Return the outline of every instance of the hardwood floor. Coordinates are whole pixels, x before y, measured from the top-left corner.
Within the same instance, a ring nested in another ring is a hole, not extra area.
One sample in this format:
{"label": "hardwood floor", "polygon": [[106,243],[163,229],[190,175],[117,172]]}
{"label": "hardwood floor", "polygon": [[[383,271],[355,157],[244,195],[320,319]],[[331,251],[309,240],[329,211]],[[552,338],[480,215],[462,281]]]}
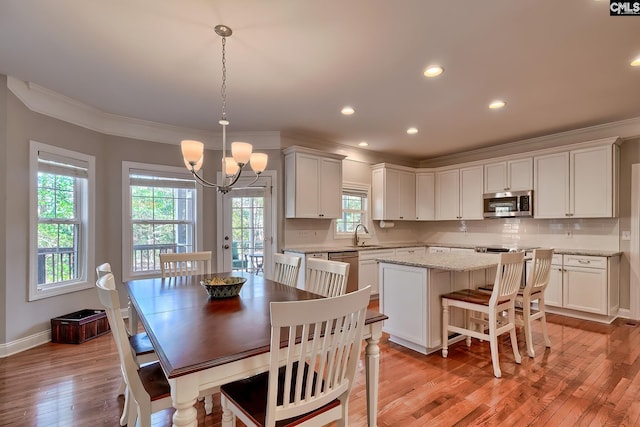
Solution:
{"label": "hardwood floor", "polygon": [[[522,329],[517,332],[523,362],[516,366],[506,335],[500,345],[500,360],[504,378],[494,379],[488,344],[474,341],[470,349],[460,342],[450,347],[449,358],[443,359],[439,353],[425,356],[389,342],[385,335],[381,343],[379,426],[451,426],[455,425],[556,426],[631,426],[640,424],[640,328],[635,323],[619,319],[612,326],[549,315],[549,326],[552,348],[545,351],[538,325],[534,332],[536,358],[527,358]],[[0,360],[0,426],[117,426],[123,402],[116,394],[120,379],[117,350],[109,334],[79,345],[47,344]],[[364,368],[361,362],[350,402],[349,424],[353,426],[366,426]],[[220,426],[219,396],[214,396],[214,414],[205,416],[202,404],[197,405],[199,426]],[[172,410],[153,414],[153,426],[170,426]]]}

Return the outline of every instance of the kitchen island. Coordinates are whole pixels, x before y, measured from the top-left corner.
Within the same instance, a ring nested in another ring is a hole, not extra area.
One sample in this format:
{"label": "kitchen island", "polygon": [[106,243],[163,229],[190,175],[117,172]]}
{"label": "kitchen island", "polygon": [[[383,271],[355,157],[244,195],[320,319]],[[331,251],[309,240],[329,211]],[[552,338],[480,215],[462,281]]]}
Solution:
{"label": "kitchen island", "polygon": [[[440,295],[458,290],[475,288],[480,285],[494,282],[495,268],[499,262],[500,256],[496,254],[470,253],[429,253],[422,255],[378,258],[380,285],[380,311],[390,318],[384,322],[383,331],[389,334],[391,341],[424,354],[428,354],[440,350],[442,343],[442,312]],[[459,323],[463,321],[461,313],[451,312],[452,322]]]}

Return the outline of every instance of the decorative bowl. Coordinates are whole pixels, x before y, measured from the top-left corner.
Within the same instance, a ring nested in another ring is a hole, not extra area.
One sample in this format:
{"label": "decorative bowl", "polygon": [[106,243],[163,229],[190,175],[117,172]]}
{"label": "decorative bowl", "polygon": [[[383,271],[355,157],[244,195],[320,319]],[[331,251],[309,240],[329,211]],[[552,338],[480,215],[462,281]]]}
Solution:
{"label": "decorative bowl", "polygon": [[246,282],[247,278],[243,277],[236,277],[232,276],[228,277],[218,277],[214,276],[214,277],[200,281],[201,285],[206,289],[210,298],[230,298],[238,295],[244,283]]}

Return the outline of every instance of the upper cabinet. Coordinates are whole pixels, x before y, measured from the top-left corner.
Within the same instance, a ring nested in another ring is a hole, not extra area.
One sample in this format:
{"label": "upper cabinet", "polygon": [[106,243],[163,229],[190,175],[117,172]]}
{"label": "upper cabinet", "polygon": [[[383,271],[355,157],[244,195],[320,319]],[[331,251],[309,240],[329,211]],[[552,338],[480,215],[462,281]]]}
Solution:
{"label": "upper cabinet", "polygon": [[372,220],[416,220],[416,175],[412,168],[386,164],[383,163],[372,166]]}
{"label": "upper cabinet", "polygon": [[420,171],[416,173],[416,192],[415,196],[416,204],[416,220],[435,220],[435,176],[434,172],[426,172]]}
{"label": "upper cabinet", "polygon": [[473,219],[483,219],[483,165],[477,165],[458,169],[443,170],[435,172],[435,219],[440,220]]}
{"label": "upper cabinet", "polygon": [[617,182],[618,146],[613,139],[605,143],[573,150],[536,156],[534,158],[534,218],[582,218],[615,217],[617,213]]}
{"label": "upper cabinet", "polygon": [[533,159],[530,157],[486,164],[484,165],[484,193],[495,193],[507,191],[524,191],[533,189]]}
{"label": "upper cabinet", "polygon": [[342,183],[342,161],[345,156],[326,153],[304,147],[292,146],[283,150],[285,157],[285,191],[286,199],[285,214],[287,218],[311,218],[332,219],[341,217]]}

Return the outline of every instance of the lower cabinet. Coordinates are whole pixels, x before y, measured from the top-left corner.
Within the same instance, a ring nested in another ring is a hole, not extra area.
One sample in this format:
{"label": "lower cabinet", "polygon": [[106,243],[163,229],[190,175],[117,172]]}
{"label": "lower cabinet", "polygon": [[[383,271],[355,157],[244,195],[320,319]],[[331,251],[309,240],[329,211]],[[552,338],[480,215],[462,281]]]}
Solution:
{"label": "lower cabinet", "polygon": [[573,310],[581,312],[612,317],[617,315],[619,308],[619,256],[609,257],[574,255],[564,255],[556,254],[552,264],[549,284],[545,292],[545,302],[546,306]]}

